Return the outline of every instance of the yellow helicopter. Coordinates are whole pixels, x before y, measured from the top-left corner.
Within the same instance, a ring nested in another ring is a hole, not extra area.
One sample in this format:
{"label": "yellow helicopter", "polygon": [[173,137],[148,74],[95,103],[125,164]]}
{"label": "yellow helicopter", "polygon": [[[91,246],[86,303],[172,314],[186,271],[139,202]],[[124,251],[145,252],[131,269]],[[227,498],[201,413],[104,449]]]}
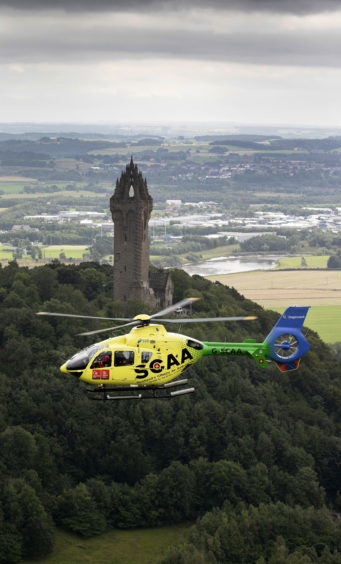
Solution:
{"label": "yellow helicopter", "polygon": [[129,333],[96,343],[76,353],[60,367],[61,372],[75,376],[80,380],[96,386],[87,391],[95,392],[93,399],[115,400],[128,399],[170,398],[194,392],[194,387],[173,390],[188,383],[188,379],[174,380],[186,369],[205,355],[221,355],[226,356],[245,355],[255,360],[259,366],[266,367],[269,361],[274,361],[281,371],[294,370],[298,368],[300,359],[309,349],[309,344],[303,335],[301,329],[309,308],[292,306],[287,308],[263,343],[257,343],[251,338],[240,343],[222,342],[202,342],[191,337],[167,331],[162,323],[200,323],[205,322],[255,320],[255,316],[200,318],[190,317],[160,318],[175,311],[181,312],[188,306],[193,304],[198,298],[187,298],[152,315],[140,314],[133,318],[109,318],[47,312],[37,312],[40,315],[128,322],[117,326],[79,334],[90,335],[106,331],[111,331],[129,326],[133,326]]}

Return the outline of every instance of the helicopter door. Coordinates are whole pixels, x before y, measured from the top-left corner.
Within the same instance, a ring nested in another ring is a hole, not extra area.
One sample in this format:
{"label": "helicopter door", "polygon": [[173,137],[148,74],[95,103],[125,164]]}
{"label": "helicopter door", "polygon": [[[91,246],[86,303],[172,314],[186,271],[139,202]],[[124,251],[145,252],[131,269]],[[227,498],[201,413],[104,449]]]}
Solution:
{"label": "helicopter door", "polygon": [[134,365],[134,351],[124,350],[126,351],[115,351],[114,356],[114,366],[117,367],[130,366]]}
{"label": "helicopter door", "polygon": [[113,371],[113,379],[114,381],[123,385],[128,385],[132,384],[135,380],[135,372],[134,368],[135,358],[135,350],[114,350]]}

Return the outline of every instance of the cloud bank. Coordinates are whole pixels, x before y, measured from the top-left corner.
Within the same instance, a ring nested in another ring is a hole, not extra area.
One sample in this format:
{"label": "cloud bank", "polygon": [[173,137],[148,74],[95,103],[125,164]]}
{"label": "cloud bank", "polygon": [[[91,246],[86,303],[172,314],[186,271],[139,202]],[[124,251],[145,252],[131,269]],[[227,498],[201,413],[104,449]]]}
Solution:
{"label": "cloud bank", "polygon": [[341,68],[341,12],[330,15],[310,16],[302,19],[295,16],[279,17],[273,14],[262,15],[258,14],[251,18],[246,18],[239,13],[219,13],[210,9],[188,14],[186,19],[182,13],[169,13],[166,19],[161,14],[122,14],[70,15],[66,17],[62,14],[26,14],[19,18],[14,13],[4,14],[0,24],[0,63],[32,63],[69,61],[74,63],[116,61],[122,59],[177,59],[215,61],[244,64],[303,66]]}
{"label": "cloud bank", "polygon": [[337,10],[340,6],[339,0],[218,0],[210,0],[209,4],[204,0],[188,0],[185,4],[179,0],[98,0],[95,2],[92,0],[0,0],[0,6],[7,7],[19,10],[57,10],[61,9],[67,11],[84,12],[88,11],[93,12],[106,11],[110,12],[131,10],[132,11],[148,11],[173,10],[187,8],[207,8],[221,10],[245,11],[277,13],[306,14],[319,13]]}
{"label": "cloud bank", "polygon": [[274,123],[340,124],[339,105],[341,90],[341,5],[339,0],[211,0],[190,0],[186,3],[173,0],[0,0],[0,121],[69,121],[110,121],[140,118],[144,120],[232,121]]}

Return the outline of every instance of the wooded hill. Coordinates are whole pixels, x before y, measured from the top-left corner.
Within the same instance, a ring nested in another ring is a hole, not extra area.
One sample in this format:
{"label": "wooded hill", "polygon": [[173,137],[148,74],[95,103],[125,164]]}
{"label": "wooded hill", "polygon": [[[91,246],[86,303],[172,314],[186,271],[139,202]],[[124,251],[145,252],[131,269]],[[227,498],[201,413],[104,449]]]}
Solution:
{"label": "wooded hill", "polygon": [[[282,374],[272,364],[266,371],[247,358],[206,358],[187,372],[197,394],[169,401],[130,402],[90,402],[82,384],[72,377],[59,373],[59,366],[76,351],[91,343],[90,337],[75,337],[76,333],[99,326],[79,320],[38,317],[35,312],[43,310],[90,315],[123,316],[146,312],[146,306],[133,299],[125,304],[112,301],[112,268],[94,263],[66,266],[57,262],[30,270],[13,263],[0,270],[0,473],[0,563],[15,563],[23,557],[41,556],[52,551],[55,524],[88,538],[111,528],[136,528],[198,520],[187,544],[173,549],[163,561],[168,564],[175,563],[240,562],[341,563],[341,521],[335,517],[341,510],[340,481],[340,437],[341,377],[340,364],[314,332],[307,335],[312,349],[304,358],[298,372]],[[198,296],[202,298],[195,306],[195,313],[204,316],[256,314],[259,319],[248,324],[203,324],[186,329],[186,333],[202,340],[241,340],[252,337],[262,341],[279,316],[243,298],[233,289],[174,270],[175,301],[187,296]]]}

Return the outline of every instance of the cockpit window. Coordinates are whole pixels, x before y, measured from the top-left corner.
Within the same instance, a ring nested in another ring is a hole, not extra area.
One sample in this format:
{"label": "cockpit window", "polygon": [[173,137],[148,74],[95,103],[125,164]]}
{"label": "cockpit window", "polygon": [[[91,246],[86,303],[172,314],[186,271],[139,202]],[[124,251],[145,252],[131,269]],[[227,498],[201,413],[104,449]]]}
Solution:
{"label": "cockpit window", "polygon": [[82,370],[86,368],[89,362],[94,355],[97,351],[103,348],[103,345],[92,345],[88,347],[77,353],[67,362],[66,367],[67,370]]}
{"label": "cockpit window", "polygon": [[100,368],[111,367],[112,356],[112,352],[110,351],[102,351],[93,361],[90,368]]}
{"label": "cockpit window", "polygon": [[192,339],[188,339],[186,343],[188,346],[197,350],[202,350],[203,348],[203,344],[200,342]]}
{"label": "cockpit window", "polygon": [[114,365],[117,366],[122,366],[133,365],[134,363],[134,352],[132,351],[115,351],[114,361]]}

